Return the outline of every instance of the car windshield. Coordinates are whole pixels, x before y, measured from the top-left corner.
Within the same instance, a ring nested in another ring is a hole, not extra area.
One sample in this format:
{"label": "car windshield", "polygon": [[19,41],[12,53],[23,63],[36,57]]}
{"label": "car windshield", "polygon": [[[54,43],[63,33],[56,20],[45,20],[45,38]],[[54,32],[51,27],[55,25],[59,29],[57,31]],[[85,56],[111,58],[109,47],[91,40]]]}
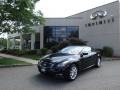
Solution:
{"label": "car windshield", "polygon": [[69,46],[71,47],[67,47],[59,51],[59,53],[63,53],[74,54],[79,54],[83,49],[83,47],[79,47],[75,46],[77,47],[73,46]]}

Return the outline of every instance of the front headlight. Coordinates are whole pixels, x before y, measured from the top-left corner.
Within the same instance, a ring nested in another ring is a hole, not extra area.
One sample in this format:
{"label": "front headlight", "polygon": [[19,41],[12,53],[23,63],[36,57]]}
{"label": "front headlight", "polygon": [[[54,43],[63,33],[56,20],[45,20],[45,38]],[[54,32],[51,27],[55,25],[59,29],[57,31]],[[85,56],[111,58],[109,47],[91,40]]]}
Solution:
{"label": "front headlight", "polygon": [[39,64],[41,64],[45,58],[49,57],[51,55],[49,54],[47,55],[46,55],[41,58],[40,59],[38,63]]}
{"label": "front headlight", "polygon": [[42,60],[41,59],[38,63],[40,66],[43,61],[44,60]]}
{"label": "front headlight", "polygon": [[52,54],[48,54],[46,55],[39,59],[41,60],[46,58],[50,56]]}

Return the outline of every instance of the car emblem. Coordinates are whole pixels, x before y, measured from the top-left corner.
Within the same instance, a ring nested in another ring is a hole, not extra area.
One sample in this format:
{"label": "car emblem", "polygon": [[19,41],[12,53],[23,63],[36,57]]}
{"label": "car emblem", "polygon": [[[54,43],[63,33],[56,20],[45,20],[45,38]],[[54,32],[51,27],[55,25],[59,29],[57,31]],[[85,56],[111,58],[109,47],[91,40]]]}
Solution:
{"label": "car emblem", "polygon": [[97,17],[101,18],[105,17],[107,15],[107,11],[104,11],[101,10],[97,11],[93,13],[90,15],[90,19],[92,19],[93,20],[99,18]]}

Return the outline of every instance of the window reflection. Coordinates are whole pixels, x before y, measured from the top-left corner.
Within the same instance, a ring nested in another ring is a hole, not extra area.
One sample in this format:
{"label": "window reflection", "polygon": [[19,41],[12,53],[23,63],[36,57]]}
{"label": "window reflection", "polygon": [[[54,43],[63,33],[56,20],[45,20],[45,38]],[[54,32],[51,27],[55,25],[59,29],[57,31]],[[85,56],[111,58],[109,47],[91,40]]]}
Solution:
{"label": "window reflection", "polygon": [[77,26],[45,26],[44,29],[44,43],[45,47],[48,47],[49,48],[55,44],[59,43],[59,42],[67,39],[73,37],[78,38],[79,31],[79,27]]}

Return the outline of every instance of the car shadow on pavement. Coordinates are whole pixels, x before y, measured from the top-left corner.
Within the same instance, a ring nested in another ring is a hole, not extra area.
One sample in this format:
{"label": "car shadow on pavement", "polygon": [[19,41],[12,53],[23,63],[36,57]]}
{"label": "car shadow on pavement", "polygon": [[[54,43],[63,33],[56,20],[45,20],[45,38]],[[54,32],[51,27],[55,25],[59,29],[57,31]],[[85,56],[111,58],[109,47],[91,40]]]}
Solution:
{"label": "car shadow on pavement", "polygon": [[81,73],[79,75],[78,73],[78,78],[79,78],[85,75],[97,70],[97,69],[101,69],[99,68],[92,67],[87,69],[79,72]]}
{"label": "car shadow on pavement", "polygon": [[[46,87],[46,85],[49,86],[55,86],[53,87],[62,86],[69,85],[70,82],[71,84],[71,82],[67,81],[62,77],[58,77],[48,76],[40,75],[42,74],[38,73],[37,74],[31,77],[31,82],[35,85],[37,86],[41,85]],[[89,68],[89,69],[82,71],[79,75],[78,73],[78,78],[77,76],[76,80],[72,81],[73,84],[74,83],[80,81],[80,77],[81,78],[85,75],[91,73],[91,70],[93,73],[93,71],[97,69],[98,68]]]}
{"label": "car shadow on pavement", "polygon": [[65,86],[69,84],[69,82],[65,80],[61,77],[45,76],[44,76],[38,73],[38,74],[35,75],[30,78],[30,82],[35,86],[38,87],[42,86],[43,87],[47,87],[45,88],[50,87],[60,87],[61,85],[61,87]]}

